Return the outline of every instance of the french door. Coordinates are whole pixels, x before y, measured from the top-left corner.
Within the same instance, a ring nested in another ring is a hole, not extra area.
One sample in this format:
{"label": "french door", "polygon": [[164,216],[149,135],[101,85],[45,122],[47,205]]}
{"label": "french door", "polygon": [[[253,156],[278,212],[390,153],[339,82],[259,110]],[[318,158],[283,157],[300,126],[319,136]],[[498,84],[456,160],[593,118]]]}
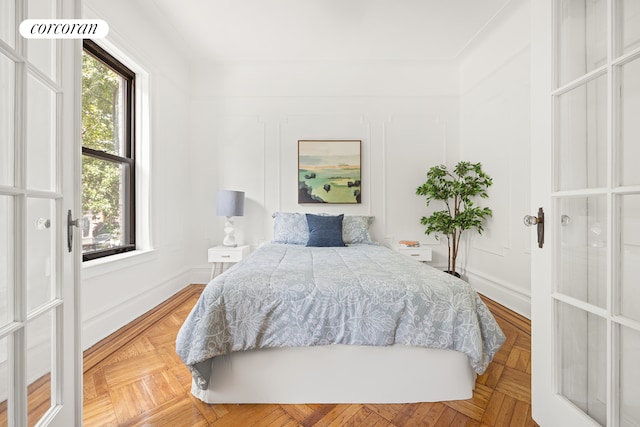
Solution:
{"label": "french door", "polygon": [[537,0],[532,3],[532,207],[545,206],[548,243],[543,249],[532,249],[532,337],[533,361],[532,384],[534,419],[543,426],[576,426],[583,425],[640,426],[640,0]]}
{"label": "french door", "polygon": [[67,248],[67,211],[79,212],[77,200],[79,162],[78,101],[81,46],[79,40],[27,40],[19,35],[19,23],[28,18],[73,18],[79,16],[79,2],[75,0],[1,0],[0,5],[0,425],[18,426],[51,425],[69,426],[81,424],[81,367],[78,312],[79,251],[69,252]]}

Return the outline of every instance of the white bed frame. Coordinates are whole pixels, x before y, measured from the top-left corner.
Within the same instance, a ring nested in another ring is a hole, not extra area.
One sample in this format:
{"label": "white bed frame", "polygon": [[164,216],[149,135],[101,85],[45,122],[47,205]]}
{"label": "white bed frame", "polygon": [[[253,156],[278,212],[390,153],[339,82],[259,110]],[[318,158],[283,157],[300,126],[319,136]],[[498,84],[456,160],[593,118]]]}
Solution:
{"label": "white bed frame", "polygon": [[192,394],[206,403],[272,403],[291,404],[314,403],[409,403],[471,399],[476,377],[465,354],[456,351],[418,348],[399,345],[383,347],[340,345],[325,346],[294,348],[278,348],[238,352],[214,358],[209,388],[203,391],[192,383]]}

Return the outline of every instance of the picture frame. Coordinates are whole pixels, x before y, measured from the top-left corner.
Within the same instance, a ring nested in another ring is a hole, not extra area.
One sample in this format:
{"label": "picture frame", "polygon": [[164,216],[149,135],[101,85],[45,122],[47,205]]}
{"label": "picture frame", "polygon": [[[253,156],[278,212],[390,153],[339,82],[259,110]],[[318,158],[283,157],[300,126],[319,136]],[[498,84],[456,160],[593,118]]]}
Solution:
{"label": "picture frame", "polygon": [[298,204],[312,203],[361,204],[361,140],[298,140]]}

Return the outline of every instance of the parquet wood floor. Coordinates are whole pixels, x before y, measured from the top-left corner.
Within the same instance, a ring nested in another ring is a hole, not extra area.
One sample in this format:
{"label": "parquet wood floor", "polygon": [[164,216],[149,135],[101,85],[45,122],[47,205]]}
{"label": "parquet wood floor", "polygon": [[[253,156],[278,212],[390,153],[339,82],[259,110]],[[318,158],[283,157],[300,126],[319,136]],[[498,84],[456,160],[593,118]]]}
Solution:
{"label": "parquet wood floor", "polygon": [[489,300],[485,300],[508,339],[483,376],[478,377],[473,397],[469,400],[445,402],[383,405],[251,405],[207,405],[190,395],[191,375],[176,355],[174,346],[176,333],[203,289],[203,285],[191,285],[160,306],[123,328],[85,352],[84,359],[84,425],[92,426],[379,426],[536,426],[531,417],[531,403],[530,382],[531,372],[530,325],[528,320]]}

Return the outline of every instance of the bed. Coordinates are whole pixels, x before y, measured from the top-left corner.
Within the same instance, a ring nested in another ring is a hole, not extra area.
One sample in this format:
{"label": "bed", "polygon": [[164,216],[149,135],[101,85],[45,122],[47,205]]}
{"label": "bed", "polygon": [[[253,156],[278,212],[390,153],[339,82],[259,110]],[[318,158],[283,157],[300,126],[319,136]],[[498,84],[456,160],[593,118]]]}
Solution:
{"label": "bed", "polygon": [[[477,374],[482,374],[506,338],[490,312],[473,289],[465,282],[373,242],[362,233],[359,238],[348,238],[348,225],[353,225],[346,217],[340,219],[344,247],[336,243],[306,246],[298,241],[310,243],[315,235],[309,222],[309,234],[298,239],[280,238],[276,228],[274,242],[261,245],[249,257],[227,270],[209,283],[178,333],[175,350],[193,374],[192,393],[206,403],[401,403],[466,399],[471,397]],[[320,234],[324,240],[329,232],[325,228]],[[358,228],[365,230],[368,226],[365,220]]]}

